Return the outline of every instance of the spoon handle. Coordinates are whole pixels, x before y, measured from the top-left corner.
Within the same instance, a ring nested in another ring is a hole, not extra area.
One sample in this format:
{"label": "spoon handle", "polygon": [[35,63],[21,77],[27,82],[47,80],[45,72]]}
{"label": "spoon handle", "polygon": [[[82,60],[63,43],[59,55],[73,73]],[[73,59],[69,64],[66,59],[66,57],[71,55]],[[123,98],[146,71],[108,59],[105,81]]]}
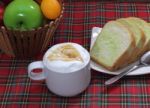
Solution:
{"label": "spoon handle", "polygon": [[142,66],[137,65],[135,66],[134,66],[128,70],[126,71],[121,72],[120,74],[113,77],[109,79],[105,82],[105,85],[109,85],[112,84],[117,81],[124,76],[133,71],[141,67]]}

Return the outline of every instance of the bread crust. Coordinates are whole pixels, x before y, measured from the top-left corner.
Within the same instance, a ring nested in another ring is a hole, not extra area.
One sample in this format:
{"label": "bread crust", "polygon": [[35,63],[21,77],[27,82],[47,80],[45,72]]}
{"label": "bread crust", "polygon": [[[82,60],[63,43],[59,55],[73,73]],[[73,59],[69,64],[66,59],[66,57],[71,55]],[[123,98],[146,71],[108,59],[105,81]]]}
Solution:
{"label": "bread crust", "polygon": [[[131,63],[137,60],[142,53],[143,55],[142,51],[144,47],[145,41],[146,39],[144,38],[146,38],[143,32],[139,27],[134,25],[131,21],[128,20],[128,18],[120,18],[115,21],[117,21],[123,24],[132,32],[133,32],[133,35],[135,39],[136,43],[136,45],[133,51],[131,52],[133,52],[130,56],[128,62],[129,63]],[[136,37],[137,33],[136,31],[135,33],[135,30],[138,31],[139,34],[137,35],[140,37]],[[139,38],[139,40],[136,40],[136,38]]]}
{"label": "bread crust", "polygon": [[[144,34],[146,40],[148,38],[147,33],[146,34],[144,29],[146,28],[144,26],[148,27],[149,27],[150,30],[150,28],[148,24],[146,21],[140,18],[134,17],[128,17],[127,20],[136,21],[137,26],[139,27],[143,34]],[[150,38],[148,42],[147,41],[147,44],[145,40],[145,44],[143,48],[143,51],[141,51],[142,55],[146,50],[147,52],[150,48]],[[138,25],[142,25],[139,23],[142,23],[143,26],[140,26]],[[149,37],[150,37],[150,36],[149,35]]]}

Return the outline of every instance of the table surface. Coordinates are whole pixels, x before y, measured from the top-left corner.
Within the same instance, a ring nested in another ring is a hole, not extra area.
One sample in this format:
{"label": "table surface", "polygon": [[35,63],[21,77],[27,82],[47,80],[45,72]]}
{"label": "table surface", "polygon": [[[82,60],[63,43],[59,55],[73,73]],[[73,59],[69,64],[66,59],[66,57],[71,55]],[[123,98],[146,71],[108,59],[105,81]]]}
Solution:
{"label": "table surface", "polygon": [[[24,108],[28,107],[37,108],[82,108],[120,108],[118,107],[125,108],[148,108],[150,105],[150,75],[134,76],[126,77],[122,79],[117,83],[111,86],[107,87],[103,84],[106,80],[112,77],[111,75],[103,74],[103,73],[92,70],[92,77],[91,82],[88,88],[82,93],[74,97],[67,98],[65,97],[61,97],[57,96],[49,91],[46,86],[44,81],[34,81],[29,79],[27,73],[27,67],[30,62],[37,60],[41,60],[43,54],[39,54],[37,58],[33,60],[17,60],[13,58],[6,55],[1,51],[0,54],[0,108]],[[49,46],[59,43],[64,42],[75,42],[82,45],[89,51],[90,44],[91,30],[93,26],[102,27],[108,21],[118,19],[116,18],[134,16],[142,18],[147,21],[150,21],[150,3],[140,2],[107,2],[96,0],[95,1],[91,0],[77,1],[65,0],[65,11],[61,22]]]}

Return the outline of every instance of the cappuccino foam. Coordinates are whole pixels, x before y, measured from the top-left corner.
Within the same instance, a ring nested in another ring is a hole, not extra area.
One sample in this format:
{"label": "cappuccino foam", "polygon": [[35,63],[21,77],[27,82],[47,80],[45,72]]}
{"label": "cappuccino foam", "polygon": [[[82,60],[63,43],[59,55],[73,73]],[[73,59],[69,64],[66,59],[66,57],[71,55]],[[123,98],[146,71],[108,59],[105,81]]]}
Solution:
{"label": "cappuccino foam", "polygon": [[71,72],[78,70],[85,66],[89,61],[90,59],[89,54],[86,49],[85,49],[80,45],[75,43],[71,43],[69,42],[67,43],[63,43],[55,45],[48,50],[44,56],[43,61],[47,68],[51,70],[56,72],[60,72],[64,73]]}

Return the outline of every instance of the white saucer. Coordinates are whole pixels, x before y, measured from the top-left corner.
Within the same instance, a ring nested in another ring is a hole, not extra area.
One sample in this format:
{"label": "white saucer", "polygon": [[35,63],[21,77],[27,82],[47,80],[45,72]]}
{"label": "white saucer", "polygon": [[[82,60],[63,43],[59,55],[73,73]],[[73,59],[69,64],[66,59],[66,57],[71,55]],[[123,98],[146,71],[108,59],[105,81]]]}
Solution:
{"label": "white saucer", "polygon": [[[104,69],[104,68],[97,64],[93,61],[91,59],[91,65],[90,63],[91,68],[99,72],[100,72],[113,75],[118,75],[120,72],[124,71],[129,68],[139,63],[138,62],[138,61],[124,68],[117,71],[112,72],[108,70]],[[131,71],[128,75],[132,76],[136,75],[140,75],[149,74],[150,72],[150,66],[145,66],[147,67],[143,67],[133,71],[132,73]],[[92,29],[91,42],[91,48],[94,43],[98,35],[101,31],[102,28],[97,27],[93,27]]]}

